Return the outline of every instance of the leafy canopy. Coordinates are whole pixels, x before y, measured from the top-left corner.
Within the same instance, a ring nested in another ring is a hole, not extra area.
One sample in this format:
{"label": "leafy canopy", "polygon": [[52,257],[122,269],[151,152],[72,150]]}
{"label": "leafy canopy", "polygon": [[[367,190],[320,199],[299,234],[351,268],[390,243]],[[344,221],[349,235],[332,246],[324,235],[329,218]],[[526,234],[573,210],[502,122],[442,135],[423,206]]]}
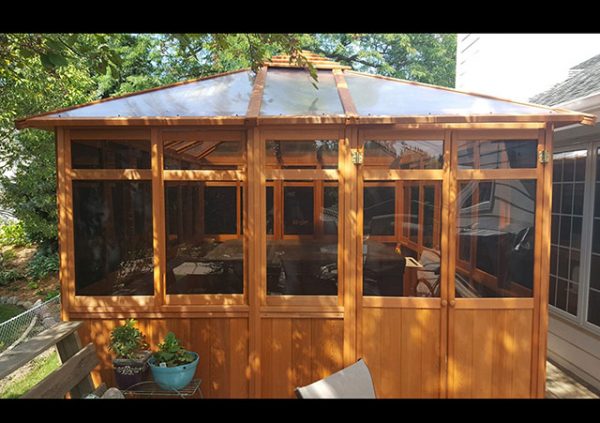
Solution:
{"label": "leafy canopy", "polygon": [[[307,64],[301,50],[310,50],[332,58],[357,70],[452,87],[454,78],[456,36],[452,34],[268,34],[264,33],[226,34],[205,33],[197,34],[20,34],[0,33],[0,174],[0,216],[9,211],[23,223],[23,228],[29,241],[57,246],[56,179],[55,148],[52,133],[34,129],[16,131],[13,120],[42,112],[170,83],[246,67],[256,70],[273,54],[288,54],[299,64]],[[314,68],[309,68],[313,77],[317,76]]]}

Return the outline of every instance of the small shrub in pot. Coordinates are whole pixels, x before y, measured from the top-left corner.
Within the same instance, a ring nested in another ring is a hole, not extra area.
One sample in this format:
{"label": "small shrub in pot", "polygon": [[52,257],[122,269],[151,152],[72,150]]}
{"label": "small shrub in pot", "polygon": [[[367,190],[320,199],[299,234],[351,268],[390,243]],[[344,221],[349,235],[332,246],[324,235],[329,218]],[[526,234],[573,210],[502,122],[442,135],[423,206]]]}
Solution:
{"label": "small shrub in pot", "polygon": [[125,324],[114,328],[111,333],[109,349],[115,353],[113,364],[117,386],[121,389],[125,389],[139,382],[143,381],[148,368],[147,363],[151,353],[148,349],[144,334],[135,326],[137,322],[133,319],[128,319]]}

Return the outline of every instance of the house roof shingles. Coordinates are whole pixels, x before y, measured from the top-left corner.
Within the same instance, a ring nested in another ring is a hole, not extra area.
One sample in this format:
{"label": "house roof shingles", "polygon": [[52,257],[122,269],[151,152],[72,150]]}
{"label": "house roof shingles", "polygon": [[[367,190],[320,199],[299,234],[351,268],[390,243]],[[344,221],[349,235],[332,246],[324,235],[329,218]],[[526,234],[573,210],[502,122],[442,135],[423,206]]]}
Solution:
{"label": "house roof shingles", "polygon": [[558,83],[549,89],[530,98],[531,103],[541,104],[551,106],[563,103],[567,101],[583,97],[596,92],[600,91],[600,55],[597,55],[575,66],[570,69],[570,74],[565,80]]}

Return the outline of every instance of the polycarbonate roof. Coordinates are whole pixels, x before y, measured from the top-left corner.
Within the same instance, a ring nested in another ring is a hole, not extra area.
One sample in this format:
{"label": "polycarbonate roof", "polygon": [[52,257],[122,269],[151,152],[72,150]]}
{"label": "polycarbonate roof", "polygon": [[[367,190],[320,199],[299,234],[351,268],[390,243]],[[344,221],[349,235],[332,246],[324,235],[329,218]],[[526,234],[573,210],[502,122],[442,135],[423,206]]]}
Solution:
{"label": "polycarbonate roof", "polygon": [[467,93],[447,88],[355,72],[328,59],[308,53],[308,58],[317,69],[318,83],[314,83],[308,71],[292,64],[287,56],[274,56],[256,76],[249,70],[242,70],[160,87],[37,115],[16,121],[18,128],[33,127],[45,128],[70,125],[89,126],[113,125],[192,124],[218,120],[220,124],[243,124],[245,118],[252,118],[267,122],[271,119],[306,117],[313,124],[318,117],[325,117],[328,122],[343,122],[348,117],[357,122],[374,122],[374,117],[420,122],[436,122],[435,117],[440,117],[440,122],[511,121],[540,121],[593,123],[593,116],[567,110],[511,101],[479,94]]}
{"label": "polycarbonate roof", "polygon": [[254,77],[250,71],[242,71],[221,76],[155,90],[86,106],[49,115],[48,117],[81,117],[90,118],[125,117],[148,117],[152,116],[171,117],[185,116],[189,117],[198,116],[241,116],[245,115],[253,88]]}

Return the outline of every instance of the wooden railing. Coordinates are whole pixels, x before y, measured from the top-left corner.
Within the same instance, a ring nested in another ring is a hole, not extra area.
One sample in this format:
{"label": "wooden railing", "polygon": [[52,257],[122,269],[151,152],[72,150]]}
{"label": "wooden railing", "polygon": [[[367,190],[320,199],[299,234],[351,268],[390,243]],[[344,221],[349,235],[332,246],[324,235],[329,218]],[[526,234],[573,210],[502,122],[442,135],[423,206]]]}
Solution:
{"label": "wooden railing", "polygon": [[0,379],[4,378],[51,347],[56,345],[62,364],[59,368],[42,380],[21,398],[64,398],[68,392],[71,398],[83,398],[90,394],[102,395],[107,387],[103,384],[95,389],[90,373],[99,363],[94,345],[90,343],[83,348],[77,331],[82,322],[62,322],[17,346],[13,349],[0,354]]}

